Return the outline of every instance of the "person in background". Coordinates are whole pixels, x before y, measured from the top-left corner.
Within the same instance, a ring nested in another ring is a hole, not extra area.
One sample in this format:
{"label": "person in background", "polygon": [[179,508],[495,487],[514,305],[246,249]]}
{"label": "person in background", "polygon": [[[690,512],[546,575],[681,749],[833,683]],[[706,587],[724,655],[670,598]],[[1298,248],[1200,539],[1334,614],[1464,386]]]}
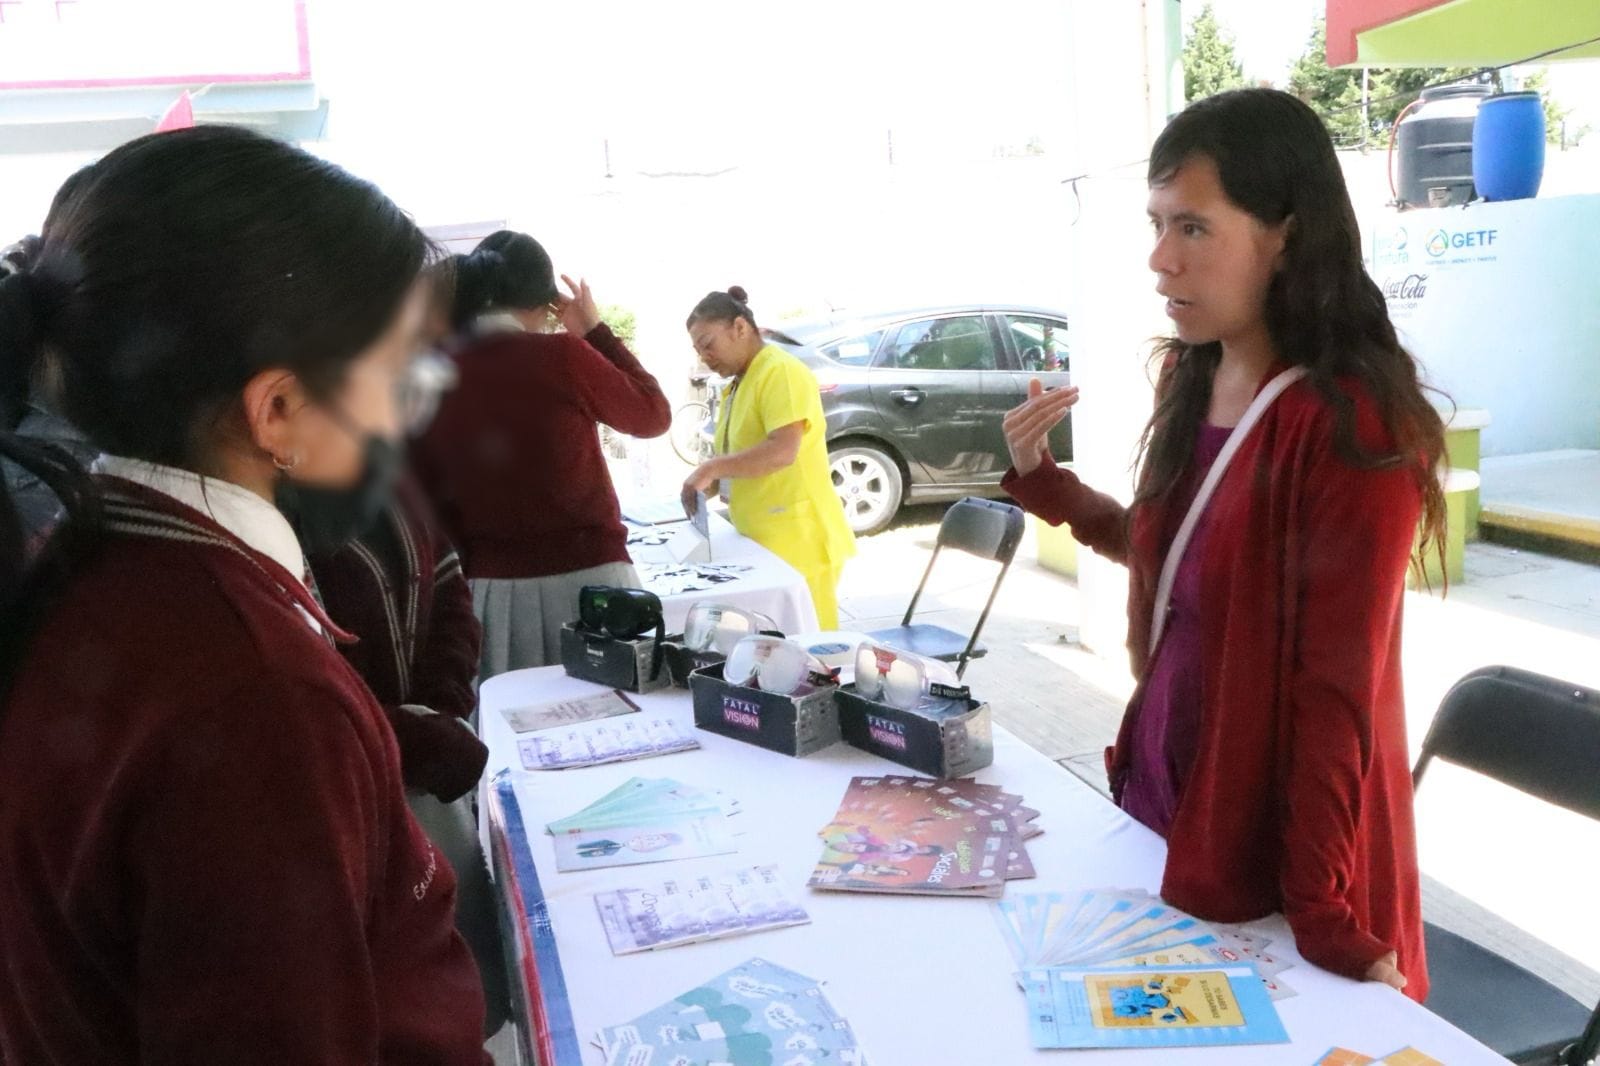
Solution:
{"label": "person in background", "polygon": [[[477,826],[475,792],[489,754],[469,722],[477,705],[474,687],[482,633],[456,551],[444,537],[419,486],[403,473],[390,500],[362,485],[347,491],[308,490],[286,485],[276,501],[294,527],[307,554],[316,592],[330,617],[357,640],[339,648],[382,705],[398,743],[402,778],[413,815],[458,875],[456,925],[475,957],[485,991],[485,1034],[495,1033],[510,1015],[498,913]],[[427,424],[450,378],[437,372],[435,349],[446,340],[452,281],[445,261],[432,263],[424,272],[427,296],[419,340],[426,354],[417,356],[400,411],[406,432],[413,435]]]}
{"label": "person in background", "polygon": [[798,570],[808,584],[822,630],[838,627],[837,587],[845,562],[856,553],[855,541],[833,486],[827,454],[825,421],[817,381],[809,368],[788,352],[764,341],[742,288],[735,286],[724,292],[710,292],[695,308],[685,323],[697,354],[716,374],[733,379],[723,392],[715,433],[717,455],[698,466],[683,484],[685,510],[693,511],[697,494],[713,492],[719,482],[728,481],[729,517],[737,531],[763,545]]}
{"label": "person in background", "polygon": [[[454,337],[452,318],[455,295],[455,258],[446,256],[434,261],[425,271],[429,295],[424,316],[421,338],[422,342],[431,352],[445,352],[451,347]],[[435,412],[431,411],[426,414],[430,421]],[[453,377],[449,387],[455,387]]]}
{"label": "person in background", "polygon": [[600,424],[637,437],[658,437],[669,429],[671,412],[659,384],[603,322],[587,284],[563,277],[571,294],[559,294],[550,258],[538,242],[528,235],[500,230],[455,262],[456,387],[445,397],[433,422],[411,449],[414,469],[460,553],[484,633],[479,682],[506,671],[560,662],[560,627],[576,619],[579,590],[586,585],[636,586],[640,582],[627,553],[625,527],[598,435]]}
{"label": "person in background", "polygon": [[91,480],[4,431],[0,451],[62,487],[69,514],[26,573],[18,564],[18,516],[8,497],[0,499],[0,618],[0,1062],[94,1065],[136,1062],[483,1065],[483,995],[471,955],[454,926],[455,876],[408,811],[394,734],[373,695],[334,647],[345,639],[306,585],[303,548],[274,501],[284,487],[381,497],[398,466],[399,403],[423,310],[418,278],[428,241],[409,218],[373,186],[295,147],[235,127],[208,126],[141,137],[109,153],[24,272],[0,279],[0,396],[15,404],[47,351],[61,364],[61,411],[102,453]]}
{"label": "person in background", "polygon": [[[1177,334],[1158,346],[1161,368],[1131,509],[1083,485],[1049,455],[1048,432],[1079,399],[1076,388],[1044,394],[1038,381],[1004,426],[1014,465],[1002,485],[1024,507],[1054,524],[1068,523],[1079,542],[1130,567],[1129,646],[1139,683],[1107,762],[1114,797],[1127,812],[1169,840],[1162,897],[1203,919],[1237,923],[1283,910],[1304,958],[1341,975],[1384,982],[1423,1002],[1428,992],[1400,663],[1404,580],[1421,520],[1421,550],[1441,549],[1446,513],[1439,472],[1444,428],[1364,266],[1354,212],[1327,129],[1305,103],[1273,89],[1221,93],[1188,106],[1158,136],[1148,166],[1153,270]],[[1231,443],[1238,447],[1180,555],[1168,556],[1203,481]],[[1272,404],[1236,443],[1235,428],[1263,395]]]}
{"label": "person in background", "polygon": [[[22,399],[3,402],[0,429],[11,430],[29,442],[45,448],[59,448],[82,466],[94,461],[96,452],[79,431],[58,414],[59,370],[48,354],[40,358],[25,386],[13,382],[2,391]],[[0,457],[0,471],[21,515],[25,554],[30,559],[37,555],[45,538],[65,514],[64,506],[46,482],[24,466]],[[45,239],[60,222],[73,199],[87,186],[94,170],[92,164],[78,169],[65,181],[54,196],[39,236],[28,236],[0,252],[0,277],[25,274]]]}
{"label": "person in background", "polygon": [[441,850],[457,877],[456,925],[474,955],[485,992],[485,1035],[493,1035],[509,1017],[509,999],[498,912],[477,825],[474,793],[486,766],[488,751],[469,722],[476,708],[475,684],[482,633],[456,552],[441,533],[415,480],[403,475],[390,501],[347,493],[280,491],[277,502],[299,534],[320,599],[331,620],[357,640],[339,647],[381,705],[398,743],[401,773],[411,811],[434,845]]}

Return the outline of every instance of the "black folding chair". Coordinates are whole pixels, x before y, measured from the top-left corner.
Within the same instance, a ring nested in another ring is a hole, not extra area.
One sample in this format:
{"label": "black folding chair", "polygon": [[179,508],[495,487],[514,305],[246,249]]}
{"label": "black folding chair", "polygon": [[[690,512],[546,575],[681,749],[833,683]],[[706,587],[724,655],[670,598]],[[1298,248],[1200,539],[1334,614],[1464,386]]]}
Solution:
{"label": "black folding chair", "polygon": [[[1418,786],[1430,761],[1436,757],[1476,772],[1552,804],[1600,821],[1600,692],[1510,667],[1496,666],[1473,671],[1455,684],[1445,697],[1427,735],[1412,777]],[[1591,1063],[1600,1052],[1600,1005],[1592,1011],[1551,984],[1480,945],[1431,924],[1424,925],[1431,985],[1426,1007],[1516,1064],[1575,1066]]]}
{"label": "black folding chair", "polygon": [[[957,675],[962,677],[969,661],[987,654],[979,639],[1021,540],[1025,526],[1023,510],[1015,506],[1001,502],[968,497],[952,505],[942,520],[936,544],[927,568],[899,627],[874,632],[869,635],[884,644],[940,661],[957,663]],[[1002,563],[1000,572],[977,624],[968,638],[940,626],[913,624],[914,613],[940,554],[946,548],[960,550],[979,558]]]}

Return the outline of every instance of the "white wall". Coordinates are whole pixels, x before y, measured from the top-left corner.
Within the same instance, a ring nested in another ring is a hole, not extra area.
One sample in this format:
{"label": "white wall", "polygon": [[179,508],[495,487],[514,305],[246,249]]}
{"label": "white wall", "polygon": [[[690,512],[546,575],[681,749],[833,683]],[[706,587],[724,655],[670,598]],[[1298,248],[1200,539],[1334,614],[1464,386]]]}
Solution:
{"label": "white wall", "polygon": [[[1074,411],[1075,468],[1084,481],[1127,502],[1133,491],[1132,468],[1138,438],[1151,410],[1153,390],[1148,368],[1148,341],[1168,329],[1147,263],[1151,242],[1145,211],[1147,196],[1143,162],[1120,166],[1145,158],[1168,110],[1164,55],[1166,40],[1161,4],[1100,4],[1085,0],[1074,7],[1073,58],[1075,80],[1067,107],[1074,124],[1072,172],[1096,175],[1076,183],[1081,200],[1069,243],[1072,248],[1073,378],[1084,396]],[[1080,554],[1081,640],[1106,657],[1120,657],[1126,636],[1127,569],[1086,552]]]}
{"label": "white wall", "polygon": [[1387,288],[1391,317],[1432,383],[1446,391],[1458,406],[1487,409],[1492,420],[1480,438],[1485,456],[1600,446],[1600,272],[1594,268],[1594,242],[1600,234],[1600,192],[1444,209],[1369,213],[1366,234],[1371,274]]}

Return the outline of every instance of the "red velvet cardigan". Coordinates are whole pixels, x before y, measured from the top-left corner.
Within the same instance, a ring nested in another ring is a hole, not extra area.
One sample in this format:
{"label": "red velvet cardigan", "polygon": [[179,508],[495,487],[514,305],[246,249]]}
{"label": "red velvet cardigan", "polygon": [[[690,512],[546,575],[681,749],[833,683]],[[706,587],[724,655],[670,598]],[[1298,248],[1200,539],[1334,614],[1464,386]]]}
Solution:
{"label": "red velvet cardigan", "polygon": [[[1357,978],[1392,948],[1408,981],[1404,994],[1421,1002],[1428,992],[1401,675],[1402,590],[1421,508],[1421,490],[1410,468],[1360,469],[1341,458],[1334,445],[1335,410],[1307,380],[1286,389],[1243,444],[1210,503],[1211,523],[1202,561],[1204,672],[1198,751],[1171,827],[1162,894],[1169,902],[1204,919],[1237,923],[1284,911],[1303,957],[1330,971]],[[1160,568],[1181,518],[1156,503],[1128,509],[1049,463],[1025,477],[1009,474],[1004,487],[1028,510],[1056,526],[1067,522],[1080,543],[1130,568],[1128,648],[1140,686],[1150,664],[1149,631]],[[1369,453],[1392,454],[1393,444],[1370,397],[1356,382],[1340,381],[1352,401],[1358,440]],[[1129,766],[1128,744],[1142,694],[1136,691],[1107,760],[1114,796],[1120,796]]]}

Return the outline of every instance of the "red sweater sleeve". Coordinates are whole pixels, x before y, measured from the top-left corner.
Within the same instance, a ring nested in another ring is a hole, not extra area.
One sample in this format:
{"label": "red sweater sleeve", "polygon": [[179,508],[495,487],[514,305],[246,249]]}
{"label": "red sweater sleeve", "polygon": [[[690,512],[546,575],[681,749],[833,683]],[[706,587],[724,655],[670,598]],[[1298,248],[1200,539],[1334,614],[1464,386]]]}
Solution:
{"label": "red sweater sleeve", "polygon": [[1089,548],[1113,561],[1126,564],[1129,558],[1129,510],[1112,497],[1089,488],[1075,474],[1052,463],[1043,463],[1025,477],[1019,476],[1014,468],[1008,471],[1000,487],[1026,510],[1055,526],[1068,524],[1074,537]]}
{"label": "red sweater sleeve", "polygon": [[128,848],[129,875],[135,885],[139,1060],[146,1063],[371,1064],[379,1057],[379,1035],[373,962],[365,935],[377,878],[377,842],[384,831],[386,791],[343,700],[334,692],[286,678],[268,679],[233,694],[224,704],[177,724],[163,750],[161,765]]}
{"label": "red sweater sleeve", "polygon": [[[1378,713],[1400,713],[1398,697],[1386,699],[1380,683],[1398,650],[1398,629],[1404,580],[1420,510],[1420,496],[1410,469],[1360,470],[1338,458],[1330,438],[1308,467],[1305,506],[1299,525],[1303,569],[1298,582],[1298,638],[1289,691],[1284,860],[1281,873],[1284,908],[1300,951],[1309,961],[1342,975],[1361,978],[1372,963],[1399,945],[1383,943],[1359,925],[1345,892],[1358,874],[1358,846],[1375,829],[1362,823],[1362,785],[1374,770],[1375,746],[1404,733],[1376,720]],[[1407,763],[1407,751],[1383,752],[1384,764]]]}
{"label": "red sweater sleeve", "polygon": [[470,588],[465,580],[457,554],[441,536],[434,537],[440,560],[434,574],[432,609],[424,643],[416,650],[412,666],[413,686],[408,702],[419,708],[385,707],[396,734],[408,786],[421,788],[445,802],[452,802],[476,786],[487,763],[488,748],[465,723],[477,704],[472,685],[478,670],[483,628],[474,614]]}
{"label": "red sweater sleeve", "polygon": [[600,324],[574,347],[580,364],[574,376],[585,409],[594,419],[631,436],[649,438],[661,436],[671,427],[671,412],[668,402],[658,382],[606,325]]}
{"label": "red sweater sleeve", "polygon": [[477,705],[472,685],[478,671],[482,641],[482,627],[474,613],[471,590],[464,576],[459,556],[442,537],[436,537],[439,561],[433,576],[433,601],[426,641],[417,650],[413,666],[414,685],[410,701],[459,719],[467,719]]}

